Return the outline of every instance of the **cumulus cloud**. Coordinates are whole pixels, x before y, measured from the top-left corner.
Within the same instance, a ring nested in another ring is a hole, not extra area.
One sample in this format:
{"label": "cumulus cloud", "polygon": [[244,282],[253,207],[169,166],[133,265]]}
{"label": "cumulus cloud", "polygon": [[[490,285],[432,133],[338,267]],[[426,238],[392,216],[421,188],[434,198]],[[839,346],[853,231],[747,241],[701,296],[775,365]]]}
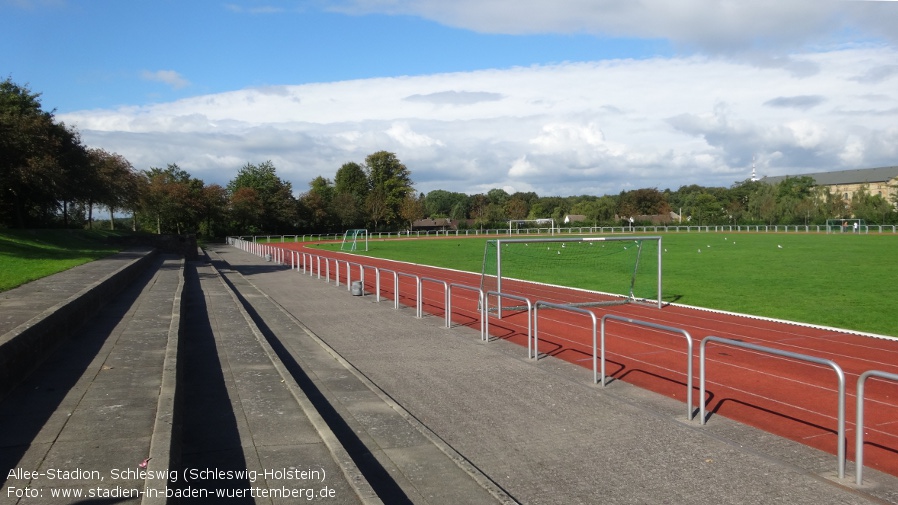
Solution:
{"label": "cumulus cloud", "polygon": [[750,176],[752,159],[756,157],[759,175],[779,175],[805,172],[894,165],[898,159],[898,128],[893,120],[898,101],[894,78],[856,79],[898,62],[898,49],[869,45],[790,54],[792,61],[808,63],[818,69],[812,78],[779,66],[759,66],[743,60],[693,56],[639,60],[617,60],[248,89],[138,107],[84,111],[58,115],[68,124],[75,125],[88,145],[96,144],[125,156],[139,169],[175,163],[205,181],[226,184],[244,163],[269,160],[301,192],[318,174],[330,178],[347,161],[362,162],[367,155],[380,150],[393,151],[410,169],[419,192],[441,189],[472,194],[501,186],[546,195],[609,194],[640,187],[674,188],[685,185],[729,186]]}

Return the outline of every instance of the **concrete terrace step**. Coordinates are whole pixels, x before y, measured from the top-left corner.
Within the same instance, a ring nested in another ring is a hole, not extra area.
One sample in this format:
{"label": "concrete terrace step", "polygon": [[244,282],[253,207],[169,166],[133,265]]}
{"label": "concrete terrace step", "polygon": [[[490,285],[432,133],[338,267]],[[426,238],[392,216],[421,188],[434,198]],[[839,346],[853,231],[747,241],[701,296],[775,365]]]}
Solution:
{"label": "concrete terrace step", "polygon": [[[363,394],[358,392],[349,373],[338,374],[305,346],[310,335],[326,343],[333,360],[352,364],[346,370],[365,379],[512,498],[523,503],[647,503],[748,504],[773,502],[815,505],[840,504],[898,503],[898,478],[871,471],[863,488],[834,476],[836,457],[718,416],[704,427],[683,418],[683,403],[618,381],[605,389],[593,384],[588,370],[559,359],[528,360],[524,348],[498,339],[482,343],[476,330],[464,327],[445,328],[442,317],[415,318],[413,309],[394,310],[390,302],[375,303],[373,296],[352,296],[344,287],[295,272],[234,248],[224,246],[212,248],[255,289],[237,288],[305,370],[322,371],[315,384],[336,409],[356,416],[358,437],[390,442],[391,426],[380,427]],[[264,308],[265,302],[278,305],[288,318]],[[408,452],[404,463],[422,462]],[[449,496],[455,491],[450,484],[441,491]],[[456,503],[472,503],[459,494]],[[424,479],[437,477],[425,471]]]}
{"label": "concrete terrace step", "polygon": [[183,422],[181,472],[180,492],[191,497],[190,503],[220,503],[216,495],[243,498],[243,503],[272,503],[272,497],[297,492],[292,499],[274,501],[287,503],[314,498],[337,503],[382,503],[301,391],[232,292],[211,265],[195,262],[187,266],[182,356],[184,371],[181,383],[184,402],[181,418]]}
{"label": "concrete terrace step", "polygon": [[70,331],[84,323],[118,293],[145,271],[157,254],[154,249],[143,248],[129,250],[34,281],[0,294],[0,399],[45,358],[48,349],[53,349],[67,338]]}
{"label": "concrete terrace step", "polygon": [[[381,499],[391,504],[515,503],[504,492],[350,365],[292,316],[225,263],[216,251],[231,251],[214,246],[208,253],[215,264],[242,299],[253,319],[292,375],[335,433]],[[280,271],[285,269],[271,263],[241,267],[240,272]],[[360,321],[348,321],[341,327],[345,332],[358,328]]]}
{"label": "concrete terrace step", "polygon": [[[2,491],[7,503],[73,503],[84,499],[116,497],[127,503],[139,503],[147,482],[135,472],[139,464],[153,452],[160,458],[168,459],[172,423],[159,408],[161,398],[164,409],[172,410],[163,397],[173,396],[164,386],[174,352],[169,347],[171,334],[177,335],[177,308],[183,276],[182,259],[165,255],[135,272],[124,273],[116,260],[107,265],[102,261],[87,265],[76,275],[60,275],[59,284],[49,290],[31,288],[19,292],[19,301],[35,300],[33,308],[45,313],[55,307],[64,312],[69,310],[45,294],[58,291],[73,306],[80,306],[71,293],[89,297],[99,281],[129,286],[122,291],[97,296],[112,298],[99,312],[89,311],[89,323],[73,328],[66,325],[71,319],[57,319],[49,330],[68,337],[0,402],[0,467],[6,480]],[[82,499],[75,496],[53,498],[54,493],[82,493]],[[104,300],[96,299],[89,304],[101,304]],[[50,278],[42,285],[53,285]]]}

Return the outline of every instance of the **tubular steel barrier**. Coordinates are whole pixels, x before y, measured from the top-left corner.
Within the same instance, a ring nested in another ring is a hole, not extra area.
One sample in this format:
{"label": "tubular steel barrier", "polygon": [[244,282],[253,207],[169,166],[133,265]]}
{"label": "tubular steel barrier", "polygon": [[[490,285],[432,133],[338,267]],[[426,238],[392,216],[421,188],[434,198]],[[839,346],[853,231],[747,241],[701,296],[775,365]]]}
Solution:
{"label": "tubular steel barrier", "polygon": [[[447,310],[448,302],[448,283],[442,280],[424,277],[420,277],[417,286],[417,312],[416,317],[421,318],[423,317],[423,285],[424,281],[439,283],[443,285],[444,289],[444,310]],[[446,327],[450,327],[449,323],[447,318]]]}
{"label": "tubular steel barrier", "polygon": [[380,272],[389,272],[393,274],[394,278],[394,309],[399,309],[399,273],[392,270],[380,268],[375,268],[375,276],[376,302],[381,302],[381,277]]}
{"label": "tubular steel barrier", "polygon": [[[469,290],[477,292],[479,297],[478,302],[478,307],[483,306],[484,298],[484,293],[481,288],[455,283],[450,283],[448,286],[446,298],[446,323],[447,327],[451,328],[451,313],[452,288],[455,287],[462,289]],[[486,335],[485,320],[481,314],[480,317],[480,321],[481,341],[488,341]]]}
{"label": "tubular steel barrier", "polygon": [[312,255],[308,253],[301,253],[302,258],[300,264],[300,273],[307,275],[311,275],[311,261]]}
{"label": "tubular steel barrier", "polygon": [[537,301],[534,305],[533,325],[534,355],[535,359],[539,360],[538,343],[538,319],[539,307],[541,306],[579,313],[590,316],[592,321],[593,347],[593,359],[594,383],[597,382],[596,372],[597,368],[597,356],[595,351],[597,344],[597,321],[596,316],[593,312],[580,308],[562,304],[558,304],[542,301]]}
{"label": "tubular steel barrier", "polygon": [[527,317],[528,321],[527,340],[528,359],[537,359],[536,353],[532,353],[533,325],[533,319],[532,312],[533,306],[529,299],[520,296],[504,294],[494,291],[489,291],[485,294],[486,298],[484,302],[481,306],[483,309],[486,326],[486,335],[488,340],[489,315],[489,305],[488,301],[490,295],[494,295],[498,298],[509,298],[525,302],[527,306]]}
{"label": "tubular steel barrier", "polygon": [[837,442],[838,476],[841,480],[845,475],[845,465],[846,461],[845,454],[846,445],[845,436],[845,375],[841,368],[835,362],[825,359],[757,345],[715,336],[707,336],[700,343],[700,424],[704,425],[706,421],[705,416],[705,350],[707,342],[714,342],[752,350],[759,352],[793,359],[830,367],[835,371],[839,382],[838,391],[838,413]]}
{"label": "tubular steel barrier", "polygon": [[[422,317],[424,316],[417,311],[420,310],[421,305],[419,301],[421,297],[421,281],[420,276],[412,274],[408,274],[400,272],[396,272],[398,276],[404,276],[413,278],[415,281],[416,305],[416,317]],[[398,285],[397,283],[396,298],[398,302],[400,297],[399,294]]]}
{"label": "tubular steel barrier", "polygon": [[[375,268],[377,297],[376,301],[380,301],[380,271],[390,272],[394,274],[394,309],[400,309],[400,294],[399,277],[402,276],[409,277],[415,280],[416,294],[420,299],[420,286],[421,282],[419,276],[413,274],[409,274],[381,268]],[[418,316],[417,309],[418,303],[416,300],[416,317],[424,317],[422,316]]]}
{"label": "tubular steel barrier", "polygon": [[633,319],[609,314],[605,314],[601,320],[601,373],[600,377],[603,388],[605,385],[605,354],[606,350],[605,341],[605,336],[606,320],[613,320],[672,333],[677,333],[685,337],[687,344],[687,392],[686,396],[687,414],[687,420],[692,421],[694,417],[693,402],[693,340],[688,331],[678,328]]}
{"label": "tubular steel barrier", "polygon": [[862,485],[863,464],[864,426],[864,386],[867,379],[871,377],[880,378],[898,382],[898,374],[875,370],[871,370],[866,372],[859,376],[857,383],[856,431],[855,459],[856,461],[856,485]]}
{"label": "tubular steel barrier", "polygon": [[347,290],[351,290],[352,279],[351,276],[351,266],[358,266],[359,268],[360,279],[362,284],[362,295],[364,295],[364,279],[365,281],[364,272],[364,266],[358,263],[351,263],[348,261],[346,261],[346,280]]}

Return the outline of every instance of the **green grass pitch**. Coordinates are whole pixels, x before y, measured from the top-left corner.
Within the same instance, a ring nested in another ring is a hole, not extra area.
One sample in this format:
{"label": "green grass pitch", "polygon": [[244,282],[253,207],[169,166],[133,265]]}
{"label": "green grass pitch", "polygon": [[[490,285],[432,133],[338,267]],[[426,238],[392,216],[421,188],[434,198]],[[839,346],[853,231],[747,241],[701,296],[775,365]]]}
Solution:
{"label": "green grass pitch", "polygon": [[[725,233],[662,233],[663,297],[665,301],[754,315],[894,336],[898,336],[898,312],[894,309],[898,296],[898,274],[894,265],[898,254],[898,235],[883,234]],[[449,239],[370,240],[370,250],[360,254],[480,273],[486,237]],[[582,271],[572,280],[554,283],[588,289],[603,290],[600,282],[588,271]],[[338,243],[319,246],[333,250],[339,250]]]}

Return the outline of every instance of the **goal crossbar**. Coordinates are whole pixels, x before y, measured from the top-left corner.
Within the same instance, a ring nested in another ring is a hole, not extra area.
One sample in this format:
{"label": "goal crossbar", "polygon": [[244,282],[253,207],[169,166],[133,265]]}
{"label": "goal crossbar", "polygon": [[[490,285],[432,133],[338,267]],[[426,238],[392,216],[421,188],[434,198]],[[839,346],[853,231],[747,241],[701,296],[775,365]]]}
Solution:
{"label": "goal crossbar", "polygon": [[[553,243],[561,248],[555,250],[559,258],[576,250],[576,246],[564,249],[568,244],[579,243],[591,245],[606,242],[623,242],[636,243],[635,253],[631,250],[627,259],[630,263],[629,286],[619,286],[617,294],[599,290],[593,291],[577,288],[568,288],[585,293],[593,293],[610,296],[610,300],[566,301],[565,305],[578,307],[622,304],[636,302],[641,302],[662,307],[662,249],[660,236],[617,236],[615,237],[563,237],[488,240],[485,246],[481,282],[481,288],[499,293],[497,308],[489,310],[498,312],[500,318],[503,309],[515,311],[516,307],[502,307],[501,298],[503,292],[503,280],[519,283],[523,282],[535,286],[540,285],[549,286],[553,285],[507,276],[515,273],[503,272],[503,251],[510,247],[548,246],[550,254]],[[657,261],[656,283],[650,296],[638,297],[634,294],[640,266],[644,261]],[[643,257],[643,242],[655,242],[657,258]],[[623,244],[619,246],[618,252],[628,249],[627,245]],[[550,255],[543,261],[549,261],[555,257]],[[495,260],[495,272],[490,270]],[[495,254],[495,259],[491,258],[490,254]],[[588,269],[587,264],[580,267]]]}

